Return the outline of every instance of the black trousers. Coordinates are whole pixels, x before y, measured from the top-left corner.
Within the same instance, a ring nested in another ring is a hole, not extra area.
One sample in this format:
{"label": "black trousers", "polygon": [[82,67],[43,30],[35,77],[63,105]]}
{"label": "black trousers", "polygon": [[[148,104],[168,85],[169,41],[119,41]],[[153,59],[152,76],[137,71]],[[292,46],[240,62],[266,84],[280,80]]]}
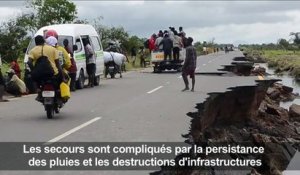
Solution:
{"label": "black trousers", "polygon": [[165,59],[166,61],[168,56],[171,61],[172,57],[172,51],[170,50],[164,50],[164,61]]}
{"label": "black trousers", "polygon": [[174,60],[179,60],[180,52],[180,48],[178,47],[174,47],[173,50],[173,56]]}
{"label": "black trousers", "polygon": [[91,63],[93,64],[87,64],[87,71],[89,78],[89,84],[88,82],[89,86],[93,87],[95,82],[96,65],[97,64]]}

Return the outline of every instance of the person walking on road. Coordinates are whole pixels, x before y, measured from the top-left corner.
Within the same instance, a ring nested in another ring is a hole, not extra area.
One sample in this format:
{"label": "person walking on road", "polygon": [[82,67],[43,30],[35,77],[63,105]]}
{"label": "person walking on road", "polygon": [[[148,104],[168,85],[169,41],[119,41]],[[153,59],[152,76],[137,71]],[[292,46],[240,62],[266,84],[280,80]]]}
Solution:
{"label": "person walking on road", "polygon": [[195,79],[195,73],[197,57],[196,50],[194,46],[192,45],[193,39],[194,38],[188,37],[187,42],[188,46],[186,49],[186,56],[183,67],[182,68],[182,76],[185,84],[185,88],[181,91],[184,91],[189,90],[189,86],[188,77],[187,78],[188,74],[192,80],[192,87],[191,91],[193,92],[194,91]]}

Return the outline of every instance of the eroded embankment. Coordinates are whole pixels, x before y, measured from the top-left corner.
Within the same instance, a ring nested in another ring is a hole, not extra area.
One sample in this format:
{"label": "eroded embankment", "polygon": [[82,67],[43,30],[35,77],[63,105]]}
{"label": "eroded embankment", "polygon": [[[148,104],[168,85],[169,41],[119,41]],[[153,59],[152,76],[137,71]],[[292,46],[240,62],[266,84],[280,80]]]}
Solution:
{"label": "eroded embankment", "polygon": [[[222,157],[228,159],[262,159],[262,166],[258,167],[242,167],[243,173],[236,173],[241,174],[256,173],[273,175],[281,172],[286,169],[297,149],[300,150],[300,133],[299,129],[300,125],[291,118],[287,110],[278,106],[277,102],[268,95],[268,89],[276,80],[257,81],[257,86],[248,86],[231,88],[230,91],[223,93],[211,93],[204,103],[196,104],[197,111],[186,114],[191,118],[191,125],[189,133],[184,137],[187,137],[187,143],[203,147],[218,145],[238,145],[246,142],[250,146],[263,146],[265,150],[263,155],[249,154],[242,155],[234,154],[222,154]],[[174,174],[178,175],[213,174],[228,174],[235,174],[232,172],[230,173],[230,168],[226,168],[206,167],[209,168],[193,167],[178,168],[175,170],[168,170],[164,169],[160,172],[154,174]],[[178,156],[177,159],[182,156],[194,159],[200,158],[203,159],[209,159],[216,158],[214,154],[208,156],[201,154],[194,154],[193,153]]]}
{"label": "eroded embankment", "polygon": [[[296,149],[300,150],[299,141],[300,143],[299,123],[293,122],[293,118],[290,118],[288,111],[278,106],[276,101],[272,100],[267,93],[267,89],[274,82],[270,81],[260,81],[256,87],[240,87],[234,88],[230,91],[223,94],[214,95],[207,99],[205,103],[198,105],[199,112],[189,115],[192,117],[190,134],[196,144],[209,143],[207,142],[226,143],[236,145],[245,142],[250,142],[250,145],[261,146],[265,146],[265,154],[261,157],[255,157],[256,159],[260,158],[264,165],[256,169],[256,171],[262,174],[276,174],[275,172],[280,172],[286,169],[287,166],[294,154]],[[252,157],[256,155],[245,155],[245,159]],[[227,156],[234,158],[231,154]]]}
{"label": "eroded embankment", "polygon": [[[297,95],[292,93],[293,89],[289,87],[276,83],[279,80],[258,80],[256,86],[246,86],[230,88],[227,92],[221,93],[211,93],[204,103],[200,103],[196,105],[197,111],[186,113],[191,119],[191,124],[189,132],[182,136],[187,138],[186,142],[192,145],[196,145],[203,148],[218,145],[238,145],[246,143],[249,146],[264,146],[264,154],[226,154],[218,155],[210,154],[208,155],[191,153],[178,156],[175,158],[180,160],[183,156],[192,159],[212,159],[220,157],[230,160],[238,158],[243,160],[250,159],[255,160],[260,159],[263,165],[255,167],[251,166],[243,167],[236,170],[229,168],[210,166],[205,168],[200,166],[171,168],[165,167],[159,172],[152,174],[188,175],[219,174],[253,174],[274,175],[279,174],[286,169],[297,150],[300,150],[300,123],[296,122],[300,120],[300,111],[299,106],[295,106],[295,109],[289,111],[279,106],[279,102],[283,100],[291,100]],[[245,65],[246,69],[238,69],[237,65],[229,66],[237,75],[242,74],[247,70],[246,74],[253,74],[253,69],[248,70],[249,64],[241,64]]]}

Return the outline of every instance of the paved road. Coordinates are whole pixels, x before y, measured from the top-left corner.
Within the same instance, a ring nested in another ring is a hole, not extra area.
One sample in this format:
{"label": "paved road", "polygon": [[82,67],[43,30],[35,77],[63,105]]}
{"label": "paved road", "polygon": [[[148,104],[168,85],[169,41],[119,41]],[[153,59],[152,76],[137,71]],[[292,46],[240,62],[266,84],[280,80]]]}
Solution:
{"label": "paved road", "polygon": [[[0,140],[3,142],[20,142],[24,141],[41,142],[55,141],[64,142],[132,142],[183,142],[185,139],[180,136],[187,133],[190,125],[190,118],[186,116],[186,113],[195,111],[196,104],[204,101],[208,97],[208,93],[215,92],[226,92],[230,87],[255,85],[258,78],[254,77],[221,76],[209,75],[197,75],[196,82],[195,92],[181,92],[184,86],[180,73],[172,72],[168,72],[160,74],[153,74],[149,68],[142,71],[130,72],[124,74],[123,78],[111,79],[103,80],[100,86],[77,91],[73,94],[70,100],[62,110],[61,113],[51,120],[46,119],[45,112],[42,105],[34,100],[35,96],[30,96],[14,99],[7,103],[0,103]],[[220,52],[215,54],[199,57],[197,71],[200,72],[215,72],[222,68],[222,65],[231,63],[234,56],[241,56],[241,52],[233,52],[226,54]],[[139,171],[135,172],[129,171],[122,172],[118,171],[98,172],[89,171],[89,174],[148,174],[148,172],[143,172]],[[0,174],[57,174],[58,172],[5,172],[3,170]],[[60,172],[62,174],[86,174],[85,172],[73,171]]]}

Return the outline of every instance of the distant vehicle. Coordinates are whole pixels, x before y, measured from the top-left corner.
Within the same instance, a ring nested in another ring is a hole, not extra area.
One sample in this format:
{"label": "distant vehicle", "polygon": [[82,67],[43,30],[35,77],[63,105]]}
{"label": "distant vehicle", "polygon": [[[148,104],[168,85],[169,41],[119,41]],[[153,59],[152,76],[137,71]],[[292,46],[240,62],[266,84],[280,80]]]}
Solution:
{"label": "distant vehicle", "polygon": [[151,52],[151,63],[154,64],[154,68],[153,72],[156,73],[160,73],[164,70],[172,70],[172,69],[177,71],[180,72],[182,71],[182,68],[185,55],[185,49],[183,49],[180,51],[180,55],[179,60],[164,60],[164,52],[162,51],[155,51]]}
{"label": "distant vehicle", "polygon": [[[52,25],[43,27],[37,31],[37,33],[33,36],[41,35],[43,36],[47,30],[55,30],[58,34],[58,44],[63,46],[63,40],[68,39],[70,45],[70,49],[74,52],[74,58],[76,62],[77,68],[77,73],[76,77],[77,83],[77,88],[81,90],[84,86],[85,80],[88,76],[86,69],[86,65],[85,52],[83,44],[83,39],[89,39],[90,43],[96,54],[96,78],[95,85],[99,85],[100,81],[100,75],[102,75],[104,70],[103,49],[100,38],[98,34],[95,29],[91,25],[81,24],[60,24],[56,25]],[[28,53],[35,45],[34,39],[32,39],[28,47],[25,52],[24,62],[27,63],[28,59]],[[30,73],[30,70],[27,64],[25,64],[25,72]],[[26,78],[26,73],[25,76]]]}

